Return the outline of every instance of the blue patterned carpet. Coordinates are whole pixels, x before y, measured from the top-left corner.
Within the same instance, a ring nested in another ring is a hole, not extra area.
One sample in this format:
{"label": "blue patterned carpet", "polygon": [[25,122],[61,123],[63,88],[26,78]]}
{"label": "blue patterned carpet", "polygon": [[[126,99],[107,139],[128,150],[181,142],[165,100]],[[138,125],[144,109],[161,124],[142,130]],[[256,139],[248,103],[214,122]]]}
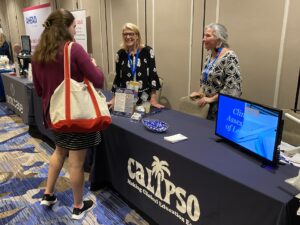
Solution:
{"label": "blue patterned carpet", "polygon": [[61,225],[68,224],[88,224],[92,225],[97,224],[111,225],[126,224],[134,225],[136,224],[147,225],[148,223],[142,218],[123,201],[120,199],[116,193],[109,189],[104,189],[97,192],[89,192],[88,188],[89,184],[86,182],[84,191],[86,199],[92,199],[96,204],[95,208],[90,212],[80,221],[75,221],[71,220],[72,200],[72,192],[70,188],[68,173],[66,169],[63,169],[57,182],[56,193],[59,201],[50,209],[40,206],[40,200],[43,194],[47,176],[48,163],[50,155],[53,150],[50,146],[38,139],[32,138],[28,133],[28,126],[22,123],[21,119],[6,107],[4,103],[0,103],[0,225],[5,224],[57,224]]}

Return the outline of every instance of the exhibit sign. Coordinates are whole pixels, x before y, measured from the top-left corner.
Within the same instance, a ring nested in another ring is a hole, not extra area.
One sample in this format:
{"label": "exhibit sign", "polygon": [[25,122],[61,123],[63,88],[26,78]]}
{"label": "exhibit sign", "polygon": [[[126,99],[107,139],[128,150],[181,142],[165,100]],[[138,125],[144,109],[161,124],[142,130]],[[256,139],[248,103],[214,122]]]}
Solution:
{"label": "exhibit sign", "polygon": [[86,10],[77,10],[79,11],[74,11],[70,12],[74,15],[75,19],[76,27],[76,33],[74,38],[75,40],[75,42],[79,43],[87,52],[87,37],[86,20]]}
{"label": "exhibit sign", "polygon": [[45,3],[47,4],[43,4],[24,8],[23,9],[24,20],[25,26],[26,35],[30,35],[31,45],[31,51],[34,52],[34,50],[38,43],[40,39],[40,36],[44,29],[43,24],[51,12],[51,8],[50,3]]}

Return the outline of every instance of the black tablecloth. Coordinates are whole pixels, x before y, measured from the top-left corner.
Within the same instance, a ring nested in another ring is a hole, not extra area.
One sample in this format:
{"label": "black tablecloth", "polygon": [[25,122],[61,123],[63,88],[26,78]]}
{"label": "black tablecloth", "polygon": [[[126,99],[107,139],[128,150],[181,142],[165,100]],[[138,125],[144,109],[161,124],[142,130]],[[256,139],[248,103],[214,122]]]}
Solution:
{"label": "black tablecloth", "polygon": [[[298,201],[292,197],[298,192],[283,181],[298,174],[298,169],[287,165],[281,166],[276,170],[269,170],[260,166],[260,162],[243,153],[224,142],[217,144],[214,132],[214,122],[190,116],[171,110],[166,110],[151,117],[160,119],[168,123],[170,127],[166,133],[153,133],[146,130],[141,122],[133,122],[128,118],[113,115],[113,124],[103,132],[103,142],[94,150],[93,165],[91,176],[91,187],[95,189],[109,182],[124,198],[159,224],[252,225],[292,225],[300,224],[299,218],[295,216],[295,212],[299,205]],[[43,133],[41,102],[39,97],[34,93],[34,87],[24,79],[3,74],[2,76],[6,94],[10,100],[12,109],[23,118],[24,122],[30,122],[30,118],[34,118],[35,123]],[[173,144],[164,141],[162,137],[179,133],[188,136],[188,140]],[[44,130],[44,135],[51,134],[48,130]]]}
{"label": "black tablecloth", "polygon": [[9,108],[22,118],[23,122],[30,125],[30,124],[34,123],[32,92],[31,90],[33,86],[33,83],[26,78],[22,78],[10,75],[11,74],[2,73],[4,74],[1,74],[5,94],[6,102]]}
{"label": "black tablecloth", "polygon": [[[104,142],[94,154],[94,163],[91,178],[91,187],[94,189],[106,182],[110,183],[124,198],[159,224],[181,224],[248,225],[276,225],[299,224],[295,213],[298,203],[293,197],[298,192],[283,180],[297,175],[298,169],[290,166],[280,166],[277,170],[262,168],[260,162],[243,153],[224,142],[218,143],[214,134],[214,122],[190,116],[171,110],[166,110],[150,118],[158,118],[168,123],[170,127],[166,133],[152,133],[145,129],[142,123],[132,122],[129,118],[113,116],[113,124],[103,132]],[[165,141],[162,137],[179,133],[188,136],[188,140],[173,144]]]}

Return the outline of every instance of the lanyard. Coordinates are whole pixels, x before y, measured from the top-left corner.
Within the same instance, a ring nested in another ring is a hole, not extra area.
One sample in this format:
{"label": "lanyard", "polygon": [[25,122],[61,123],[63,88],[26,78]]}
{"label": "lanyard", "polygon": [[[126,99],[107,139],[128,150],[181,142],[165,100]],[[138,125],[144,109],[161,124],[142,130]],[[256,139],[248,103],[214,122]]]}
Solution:
{"label": "lanyard", "polygon": [[219,56],[223,48],[219,48],[217,53],[213,61],[210,63],[211,59],[211,57],[208,63],[206,64],[205,69],[203,75],[203,80],[206,81],[208,76],[209,71]]}
{"label": "lanyard", "polygon": [[131,72],[134,79],[132,80],[136,81],[136,72],[138,60],[139,54],[139,48],[136,53],[135,62],[134,66],[133,64],[133,60],[131,60],[129,51],[128,54],[128,61],[130,65]]}

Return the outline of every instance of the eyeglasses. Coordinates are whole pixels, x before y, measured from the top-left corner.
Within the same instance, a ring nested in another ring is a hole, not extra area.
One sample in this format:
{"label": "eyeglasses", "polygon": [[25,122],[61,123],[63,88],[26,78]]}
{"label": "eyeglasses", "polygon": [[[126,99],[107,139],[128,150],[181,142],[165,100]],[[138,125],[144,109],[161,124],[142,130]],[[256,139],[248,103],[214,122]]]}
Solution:
{"label": "eyeglasses", "polygon": [[123,37],[128,37],[126,36],[132,37],[136,34],[133,32],[129,32],[131,33],[123,33]]}

